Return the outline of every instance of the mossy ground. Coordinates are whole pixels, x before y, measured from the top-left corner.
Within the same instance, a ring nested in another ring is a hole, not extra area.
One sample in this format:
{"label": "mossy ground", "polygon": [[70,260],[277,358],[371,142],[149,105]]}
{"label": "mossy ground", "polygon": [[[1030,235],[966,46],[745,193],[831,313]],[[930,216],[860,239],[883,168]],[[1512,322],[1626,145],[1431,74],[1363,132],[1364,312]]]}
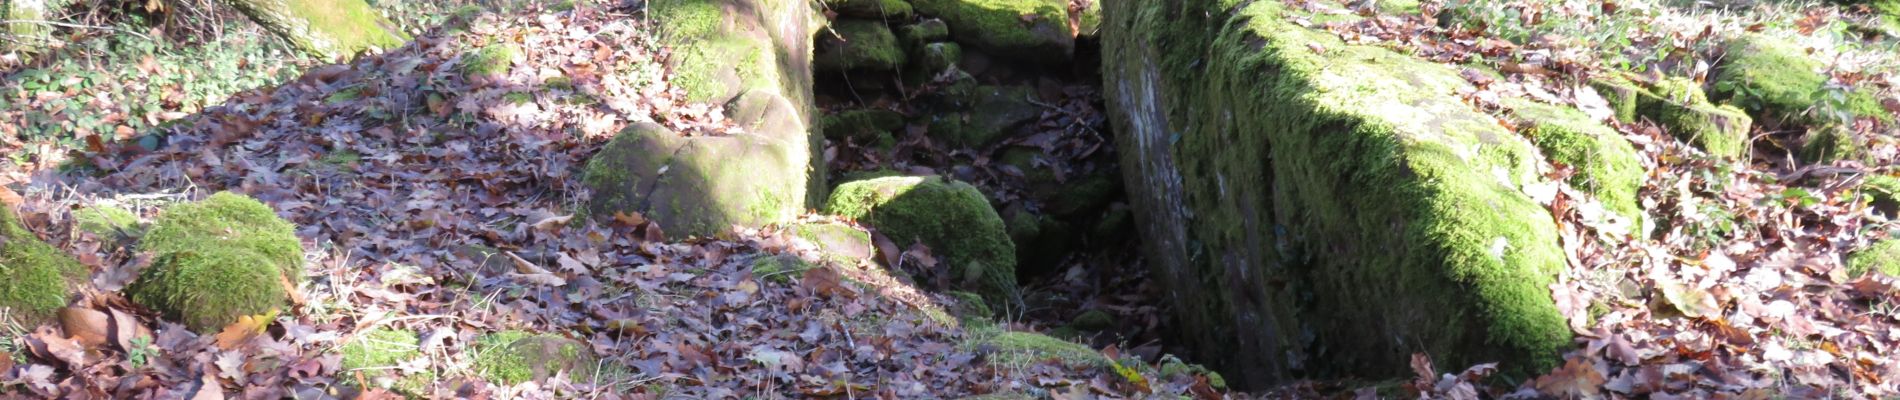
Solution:
{"label": "mossy ground", "polygon": [[287,298],[285,281],[293,285],[303,281],[303,251],[292,227],[267,206],[247,197],[221,191],[199,202],[175,205],[165,210],[140,242],[139,249],[159,255],[125,290],[134,301],[152,308],[198,332],[212,332],[236,320],[238,316],[263,314],[282,307]]}
{"label": "mossy ground", "polygon": [[88,272],[84,266],[59,250],[41,241],[23,225],[13,211],[0,205],[0,283],[0,308],[5,308],[14,322],[40,321],[51,317],[57,309],[66,306],[71,285],[83,279]]}
{"label": "mossy ground", "polygon": [[558,336],[535,334],[523,331],[504,331],[482,336],[477,339],[473,369],[480,376],[500,385],[514,385],[535,380],[547,379],[558,373],[566,373],[570,380],[581,382],[591,382],[601,374],[621,374],[619,370],[603,370],[596,362],[592,350],[586,348],[583,343]]}
{"label": "mossy ground", "polygon": [[981,351],[989,351],[989,359],[991,364],[1009,368],[1020,368],[1047,360],[1054,359],[1070,365],[1082,367],[1105,367],[1115,363],[1102,354],[1086,346],[1046,335],[1028,332],[1000,331],[992,328],[969,331],[969,337],[963,346]]}
{"label": "mossy ground", "polygon": [[95,205],[73,211],[72,215],[76,227],[81,230],[103,238],[109,238],[123,235],[138,236],[140,220],[136,214],[121,208],[111,206]]}
{"label": "mossy ground", "polygon": [[844,183],[835,189],[826,207],[829,213],[869,223],[898,243],[924,242],[942,262],[949,263],[953,281],[971,284],[990,301],[1006,304],[1019,303],[1015,279],[1015,249],[1001,219],[990,206],[986,198],[973,186],[935,176],[903,176],[871,179]]}
{"label": "mossy ground", "polygon": [[387,328],[378,328],[360,333],[339,349],[341,358],[339,375],[345,383],[361,388],[384,388],[410,396],[422,396],[427,394],[424,390],[436,380],[435,373],[425,370],[419,373],[403,375],[397,370],[398,364],[424,356],[419,349],[419,338],[414,332]]}

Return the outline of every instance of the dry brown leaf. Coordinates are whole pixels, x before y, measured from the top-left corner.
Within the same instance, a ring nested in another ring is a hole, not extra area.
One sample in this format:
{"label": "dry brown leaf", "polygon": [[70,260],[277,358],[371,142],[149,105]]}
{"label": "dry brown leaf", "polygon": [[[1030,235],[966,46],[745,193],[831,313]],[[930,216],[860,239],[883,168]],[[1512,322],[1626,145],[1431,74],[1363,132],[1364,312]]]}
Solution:
{"label": "dry brown leaf", "polygon": [[224,327],[215,337],[216,344],[220,349],[232,350],[243,344],[248,343],[251,338],[263,333],[276,316],[277,311],[273,311],[260,315],[249,315],[239,316],[238,321]]}
{"label": "dry brown leaf", "polygon": [[57,316],[67,336],[86,348],[91,349],[101,346],[109,342],[110,318],[106,313],[87,308],[73,307],[58,309]]}
{"label": "dry brown leaf", "polygon": [[225,400],[225,395],[223,389],[216,377],[211,374],[201,374],[200,381],[195,393],[190,398],[190,400]]}

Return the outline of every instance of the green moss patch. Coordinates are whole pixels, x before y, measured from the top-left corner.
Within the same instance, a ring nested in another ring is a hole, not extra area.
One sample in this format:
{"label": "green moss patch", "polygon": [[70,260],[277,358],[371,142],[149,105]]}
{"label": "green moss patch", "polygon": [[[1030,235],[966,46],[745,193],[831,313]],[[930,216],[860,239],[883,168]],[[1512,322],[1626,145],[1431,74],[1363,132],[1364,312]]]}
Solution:
{"label": "green moss patch", "polygon": [[596,357],[586,344],[572,339],[550,335],[537,335],[519,331],[508,331],[482,336],[476,342],[477,352],[473,366],[478,375],[498,384],[513,385],[531,381],[542,382],[558,374],[567,374],[572,381],[583,382],[591,381],[601,372]]}
{"label": "green moss patch", "polygon": [[140,219],[136,214],[121,208],[111,206],[95,205],[73,211],[72,215],[76,227],[80,230],[102,238],[110,238],[122,236],[138,236],[140,232]]}
{"label": "green moss patch", "polygon": [[865,143],[875,140],[879,135],[903,128],[905,118],[901,113],[885,109],[855,109],[842,111],[825,116],[822,120],[822,129],[826,138],[833,140],[855,139]]}
{"label": "green moss patch", "polygon": [[30,325],[49,318],[60,308],[66,306],[72,285],[83,280],[88,272],[85,267],[69,256],[40,240],[22,224],[15,213],[7,207],[0,205],[0,280],[7,284],[0,284],[0,308],[7,309],[14,322]]}
{"label": "green moss patch", "polygon": [[287,298],[284,282],[295,284],[303,281],[303,252],[290,224],[277,217],[269,207],[242,195],[220,192],[198,202],[175,205],[164,211],[139,244],[141,250],[159,255],[125,290],[133,300],[156,310],[198,332],[212,332],[236,321],[238,316],[263,314],[281,307]]}
{"label": "green moss patch", "polygon": [[1001,219],[978,190],[968,184],[933,176],[898,176],[847,182],[836,187],[826,207],[827,212],[867,223],[887,235],[895,242],[906,244],[920,241],[931,248],[941,262],[948,263],[953,280],[969,286],[993,302],[1016,305],[1020,301],[1015,282],[1015,249]]}
{"label": "green moss patch", "polygon": [[414,332],[385,328],[378,328],[359,333],[341,348],[340,377],[342,382],[360,388],[384,388],[406,395],[419,397],[427,395],[426,389],[437,379],[433,371],[425,370],[405,375],[398,366],[402,363],[425,356],[419,350],[419,338]]}
{"label": "green moss patch", "polygon": [[1852,253],[1846,260],[1850,275],[1855,276],[1860,276],[1870,272],[1879,272],[1889,276],[1900,277],[1900,239],[1889,239],[1879,241],[1865,249]]}
{"label": "green moss patch", "polygon": [[1521,131],[1537,145],[1548,159],[1577,169],[1567,183],[1593,195],[1610,210],[1626,218],[1637,219],[1644,216],[1638,195],[1647,174],[1640,162],[1635,148],[1619,134],[1610,128],[1594,121],[1580,111],[1570,108],[1530,103],[1514,105],[1513,114],[1527,122],[1527,127]]}
{"label": "green moss patch", "polygon": [[470,53],[464,55],[461,60],[460,69],[466,76],[496,76],[508,74],[516,58],[520,56],[520,50],[516,45],[509,43],[498,43],[484,46]]}
{"label": "green moss patch", "polygon": [[1073,366],[1102,368],[1110,366],[1115,363],[1099,352],[1086,346],[1045,335],[1029,332],[1003,331],[999,332],[992,329],[970,332],[971,338],[967,340],[964,347],[987,353],[990,363],[1009,368],[1020,368],[1046,361],[1052,360]]}
{"label": "green moss patch", "polygon": [[1760,117],[1780,122],[1811,126],[1844,125],[1858,118],[1871,118],[1884,123],[1893,123],[1893,116],[1886,112],[1871,94],[1852,90],[1827,88],[1828,77],[1821,73],[1822,63],[1807,57],[1801,49],[1786,40],[1762,34],[1746,34],[1731,41],[1712,81],[1716,98],[1737,105]]}
{"label": "green moss patch", "polygon": [[[368,48],[393,49],[402,45],[409,38],[395,24],[382,17],[378,11],[363,0],[300,0],[277,2],[233,2],[248,14],[262,16],[266,19],[280,20],[267,25],[302,51],[326,59],[348,56]],[[283,9],[270,9],[273,5]]]}

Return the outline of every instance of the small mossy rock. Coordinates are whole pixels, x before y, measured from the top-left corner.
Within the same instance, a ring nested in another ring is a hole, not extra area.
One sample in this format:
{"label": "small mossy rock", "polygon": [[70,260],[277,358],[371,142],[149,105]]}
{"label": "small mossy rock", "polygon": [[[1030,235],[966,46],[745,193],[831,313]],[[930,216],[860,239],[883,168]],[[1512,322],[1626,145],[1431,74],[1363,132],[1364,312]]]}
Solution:
{"label": "small mossy rock", "polygon": [[1077,239],[1070,224],[1052,216],[1039,214],[1020,208],[1013,208],[1007,211],[1007,225],[1012,242],[1016,244],[1019,275],[1039,275],[1053,272],[1060,264],[1061,258],[1071,251]]}
{"label": "small mossy rock", "polygon": [[933,18],[922,20],[917,23],[904,26],[898,29],[898,35],[908,49],[915,51],[930,43],[940,42],[949,39],[949,27],[940,19]]}
{"label": "small mossy rock", "polygon": [[598,367],[594,353],[585,343],[564,337],[549,335],[534,335],[516,331],[509,331],[484,336],[477,339],[478,352],[473,365],[478,374],[492,382],[504,385],[514,385],[532,381],[541,383],[558,374],[565,374],[575,381],[585,381],[593,376]]}
{"label": "small mossy rock", "polygon": [[1570,108],[1523,101],[1511,103],[1512,115],[1526,122],[1520,132],[1529,137],[1549,160],[1573,167],[1576,171],[1568,181],[1570,185],[1592,195],[1609,210],[1633,221],[1645,218],[1638,194],[1647,177],[1647,171],[1641,164],[1639,154],[1631,143],[1613,129],[1594,121],[1581,111]]}
{"label": "small mossy rock", "polygon": [[117,207],[102,205],[93,205],[73,211],[72,215],[75,225],[79,230],[90,233],[101,238],[111,238],[125,236],[137,236],[141,234],[139,217],[130,211]]}
{"label": "small mossy rock", "polygon": [[802,276],[804,271],[819,267],[794,256],[786,255],[759,257],[752,262],[750,271],[755,278],[768,282],[779,283],[789,283]]}
{"label": "small mossy rock", "polygon": [[1114,328],[1115,324],[1115,318],[1106,312],[1101,310],[1089,310],[1077,315],[1070,321],[1069,326],[1081,331],[1103,331]]}
{"label": "small mossy rock", "polygon": [[1074,35],[1070,29],[1067,8],[1068,2],[1064,0],[914,0],[913,4],[919,12],[943,19],[958,42],[964,43],[998,56],[1047,64],[1067,62],[1074,52]]}
{"label": "small mossy rock", "polygon": [[906,0],[824,0],[823,3],[828,9],[841,15],[877,19],[881,18],[900,21],[910,19],[913,14],[913,7]]}
{"label": "small mossy rock", "polygon": [[256,253],[269,261],[264,265],[280,271],[291,283],[301,283],[304,278],[303,269],[304,253],[292,225],[278,216],[270,207],[246,196],[227,192],[218,192],[198,202],[174,205],[164,210],[139,243],[140,250],[160,254],[177,251],[200,250],[208,248],[232,248]]}
{"label": "small mossy rock", "polygon": [[340,348],[341,357],[339,373],[342,383],[360,388],[382,388],[406,395],[419,397],[427,395],[426,388],[436,380],[435,373],[426,369],[415,374],[402,375],[397,367],[404,362],[425,356],[420,352],[418,335],[410,331],[386,328],[377,328],[357,334]]}
{"label": "small mossy rock", "polygon": [[1322,15],[1280,2],[1119,2],[1103,2],[1103,88],[1129,197],[1141,228],[1145,264],[1173,307],[1181,343],[1247,385],[1270,385],[1303,375],[1411,376],[1408,355],[1424,351],[1451,365],[1501,361],[1499,374],[1521,378],[1550,371],[1572,345],[1572,335],[1548,288],[1567,263],[1552,216],[1522,189],[1542,179],[1540,153],[1534,144],[1452,94],[1473,89],[1458,69],[1379,47],[1346,43],[1330,32],[1292,22],[1332,18],[1350,24],[1356,15]]}
{"label": "small mossy rock", "polygon": [[845,223],[833,222],[817,222],[813,223],[802,223],[792,226],[793,235],[815,244],[826,258],[847,265],[854,265],[860,261],[870,259],[875,256],[876,249],[870,234],[863,230]]}
{"label": "small mossy rock", "polygon": [[1650,94],[1643,88],[1623,77],[1613,75],[1611,76],[1593,78],[1590,82],[1590,86],[1605,100],[1617,121],[1632,123],[1638,121],[1638,110],[1642,97]]}
{"label": "small mossy rock", "polygon": [[175,205],[164,210],[139,243],[140,250],[158,255],[125,290],[132,300],[151,308],[199,333],[214,332],[242,316],[263,314],[280,309],[288,298],[286,290],[303,281],[303,251],[291,225],[277,216],[269,207],[248,197],[221,191],[201,201]]}
{"label": "small mossy rock", "polygon": [[471,77],[485,76],[490,77],[505,75],[511,70],[516,58],[520,57],[521,49],[512,43],[496,43],[481,47],[462,56],[459,66],[460,71],[466,76]]}
{"label": "small mossy rock", "polygon": [[1170,355],[1165,357],[1163,362],[1158,370],[1158,375],[1164,379],[1170,379],[1182,376],[1206,376],[1210,387],[1217,389],[1227,389],[1226,382],[1219,373],[1197,364],[1188,364]]}
{"label": "small mossy rock", "polygon": [[1098,243],[1114,243],[1133,234],[1133,216],[1131,211],[1125,207],[1116,207],[1111,209],[1099,219],[1091,229],[1090,233]]}
{"label": "small mossy rock", "polygon": [[52,317],[57,310],[67,305],[73,285],[83,280],[88,272],[85,267],[66,254],[42,241],[24,226],[13,210],[0,204],[0,283],[0,309],[9,310],[10,322],[32,326]]}
{"label": "small mossy rock", "polygon": [[971,185],[934,176],[896,176],[848,182],[837,186],[826,206],[826,212],[868,223],[897,243],[922,242],[929,247],[941,262],[948,263],[953,279],[981,294],[993,303],[1016,304],[1021,301],[1016,287],[1015,250],[1002,221],[981,192]]}
{"label": "small mossy rock", "polygon": [[983,332],[979,331],[970,333],[971,337],[963,346],[987,354],[990,364],[1008,367],[1023,367],[1051,360],[1076,367],[1097,368],[1113,365],[1112,361],[1099,352],[1084,345],[1037,333],[1013,331]]}
{"label": "small mossy rock", "polygon": [[871,108],[869,109],[856,109],[842,111],[825,116],[822,121],[824,136],[828,139],[838,141],[853,139],[866,143],[874,141],[881,133],[888,133],[903,128],[905,121],[903,114],[887,109]]}
{"label": "small mossy rock", "polygon": [[829,32],[821,33],[818,38],[813,67],[822,72],[829,71],[833,72],[857,70],[886,71],[894,70],[907,62],[906,52],[900,47],[895,36],[884,22],[855,19],[843,19],[833,23]]}
{"label": "small mossy rock", "polygon": [[[656,124],[644,123],[632,126],[617,135],[590,160],[582,175],[582,182],[595,192],[588,206],[589,213],[598,218],[610,218],[617,213],[638,213],[656,222],[670,235],[712,237],[729,232],[732,226],[761,226],[786,220],[803,210],[809,187],[808,159],[811,152],[800,132],[780,132],[781,137],[747,132],[733,135],[684,137]],[[783,112],[741,112],[745,114],[783,115]],[[774,108],[790,109],[782,103]]]}
{"label": "small mossy rock", "polygon": [[1059,218],[1071,218],[1099,212],[1115,199],[1122,190],[1120,180],[1115,176],[1103,173],[1074,178],[1058,191],[1047,201],[1046,210]]}
{"label": "small mossy rock", "polygon": [[938,42],[924,45],[916,51],[916,59],[913,65],[917,72],[927,77],[933,76],[957,65],[962,60],[962,51],[961,46],[953,42]]}
{"label": "small mossy rock", "polygon": [[214,332],[236,321],[242,316],[263,315],[282,308],[287,298],[281,275],[273,266],[274,262],[258,253],[240,248],[206,246],[198,249],[168,251],[155,258],[126,289],[131,300],[160,312],[168,319],[180,322],[190,329],[201,334]]}
{"label": "small mossy rock", "polygon": [[1823,66],[1821,62],[1808,57],[1798,46],[1784,39],[1757,33],[1748,33],[1731,40],[1726,46],[1723,62],[1717,65],[1712,82],[1717,99],[1739,106],[1758,117],[1778,122],[1818,127],[1844,124],[1858,118],[1869,118],[1885,123],[1893,123],[1894,119],[1871,94],[1852,90],[1831,93],[1826,87],[1829,78],[1821,72]]}
{"label": "small mossy rock", "polygon": [[1100,35],[1100,26],[1102,21],[1101,10],[1101,4],[1103,0],[1088,1],[1086,8],[1082,9],[1077,18],[1076,25],[1076,36],[1082,38],[1094,38]]}
{"label": "small mossy rock", "polygon": [[1884,175],[1868,175],[1861,185],[1862,193],[1868,196],[1874,209],[1885,214],[1890,218],[1900,217],[1900,178]]}
{"label": "small mossy rock", "polygon": [[1870,272],[1879,272],[1894,277],[1900,277],[1900,239],[1885,239],[1877,242],[1867,248],[1853,253],[1846,260],[1850,275],[1857,277]]}
{"label": "small mossy rock", "polygon": [[1673,136],[1713,155],[1730,160],[1738,160],[1747,156],[1748,140],[1753,121],[1745,111],[1732,106],[1712,104],[1698,83],[1682,78],[1667,78],[1649,86],[1647,91],[1639,93],[1637,99],[1639,115],[1657,122]]}
{"label": "small mossy rock", "polygon": [[957,302],[948,310],[957,317],[967,326],[972,325],[988,325],[991,318],[995,315],[994,310],[989,307],[980,294],[964,291],[952,291],[948,293]]}
{"label": "small mossy rock", "polygon": [[379,10],[363,0],[298,0],[294,1],[236,1],[229,4],[302,52],[327,60],[348,56],[370,48],[393,49],[402,45],[408,38],[398,25],[384,18]]}

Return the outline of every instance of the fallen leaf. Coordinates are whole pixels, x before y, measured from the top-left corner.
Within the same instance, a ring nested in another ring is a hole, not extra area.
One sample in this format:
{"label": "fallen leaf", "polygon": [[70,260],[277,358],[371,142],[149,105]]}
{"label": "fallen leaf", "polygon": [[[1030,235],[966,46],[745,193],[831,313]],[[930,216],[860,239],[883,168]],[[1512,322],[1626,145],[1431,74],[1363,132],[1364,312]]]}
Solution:
{"label": "fallen leaf", "polygon": [[215,337],[216,344],[220,349],[231,350],[243,344],[248,343],[250,339],[260,334],[264,333],[269,324],[275,319],[278,311],[273,310],[265,314],[257,315],[240,315],[237,321],[224,327]]}
{"label": "fallen leaf", "polygon": [[63,329],[68,337],[75,340],[82,346],[89,349],[96,348],[109,342],[110,318],[106,313],[87,308],[73,307],[67,307],[58,310],[57,315]]}

